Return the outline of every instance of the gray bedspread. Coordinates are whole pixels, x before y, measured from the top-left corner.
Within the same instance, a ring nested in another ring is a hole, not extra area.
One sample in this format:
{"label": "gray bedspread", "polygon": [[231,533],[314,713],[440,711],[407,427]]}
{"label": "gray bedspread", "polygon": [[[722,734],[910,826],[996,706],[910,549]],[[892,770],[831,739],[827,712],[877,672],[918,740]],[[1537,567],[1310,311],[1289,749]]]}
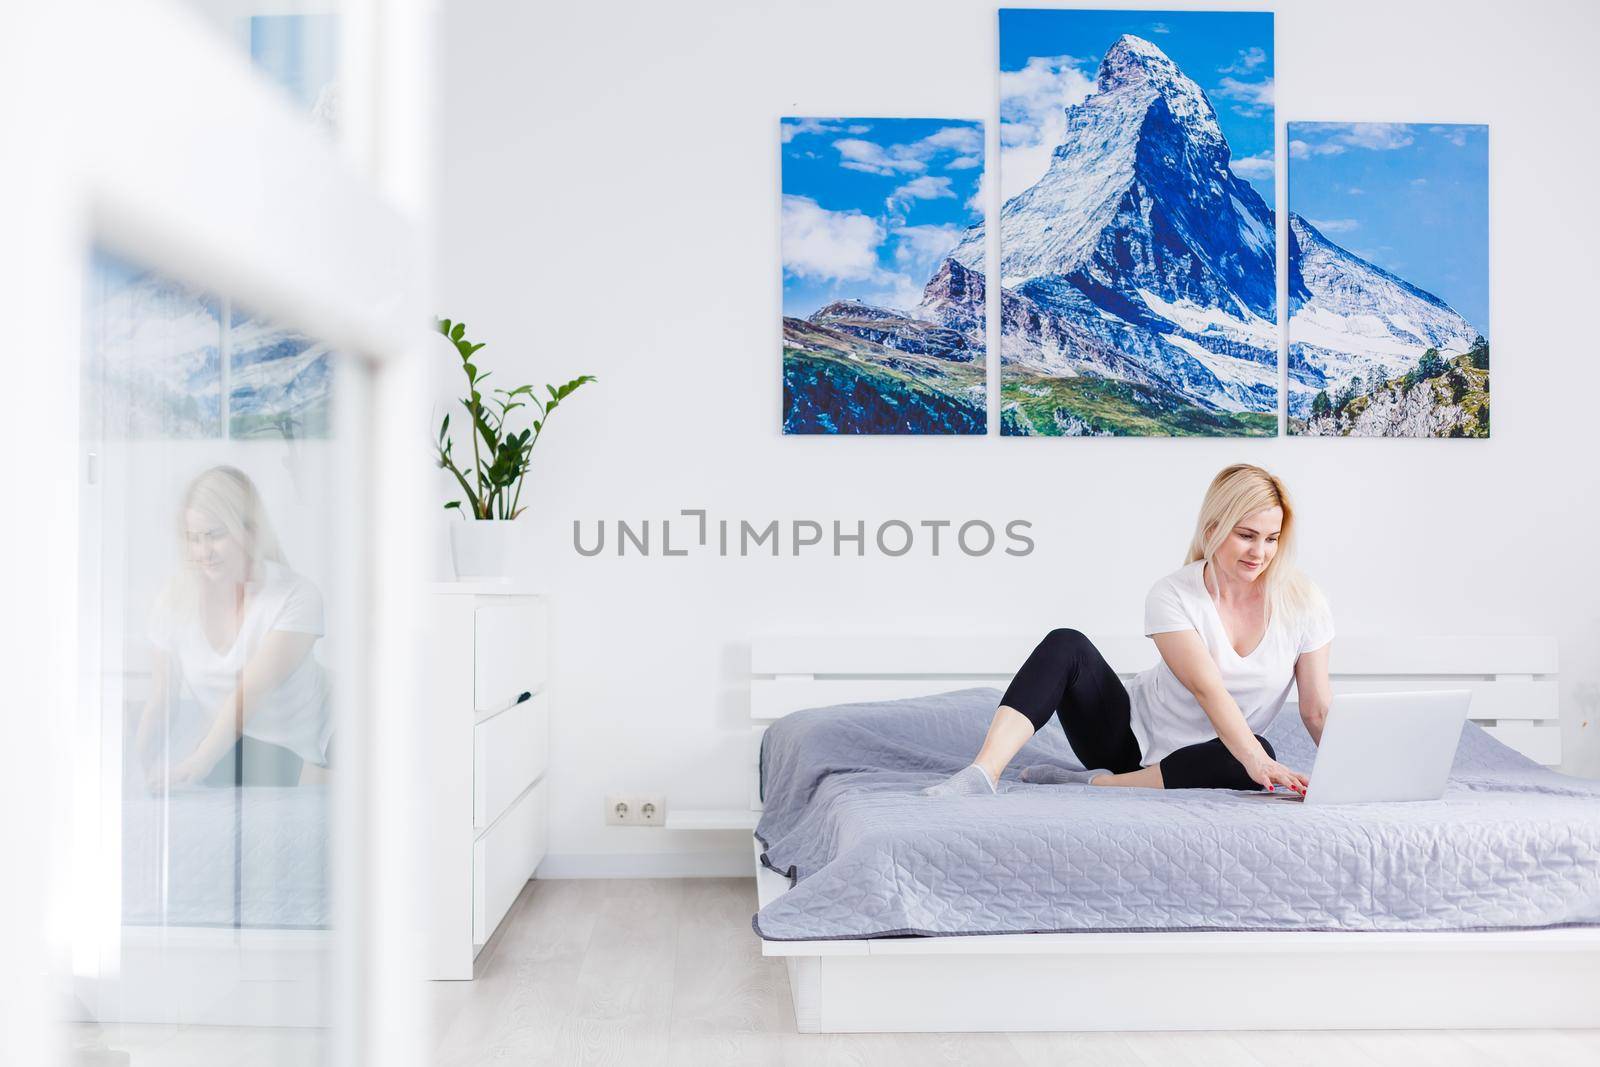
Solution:
{"label": "gray bedspread", "polygon": [[[768,728],[761,748],[764,812],[756,830],[766,865],[794,879],[793,887],[754,915],[755,931],[771,941],[885,936],[1140,930],[1452,930],[1600,924],[1600,783],[1549,772],[1468,723],[1442,801],[1317,807],[1216,790],[1167,791],[1025,784],[1014,777],[1029,762],[1077,763],[1055,719],[1030,740],[1008,770],[995,797],[929,798],[916,792],[970,763],[1002,694],[994,688],[971,688],[928,697],[842,705],[792,713]],[[1291,708],[1266,733],[1285,764],[1309,771],[1316,750]]]}
{"label": "gray bedspread", "polygon": [[123,921],[130,925],[322,928],[330,924],[329,844],[330,802],[328,786],[292,787],[247,786],[241,789],[205,788],[175,792],[168,798],[132,793],[123,800]]}

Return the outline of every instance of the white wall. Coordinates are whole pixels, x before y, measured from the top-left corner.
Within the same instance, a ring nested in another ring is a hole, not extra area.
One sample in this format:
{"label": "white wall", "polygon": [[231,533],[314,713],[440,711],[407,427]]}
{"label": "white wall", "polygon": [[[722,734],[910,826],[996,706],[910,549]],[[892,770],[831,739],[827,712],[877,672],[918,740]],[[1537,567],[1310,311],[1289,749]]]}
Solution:
{"label": "white wall", "polygon": [[[501,383],[599,375],[556,415],[538,453],[524,569],[544,579],[556,602],[552,874],[697,872],[748,864],[747,837],[602,827],[604,792],[661,790],[673,806],[732,806],[744,803],[748,641],[753,632],[807,627],[1138,630],[1144,591],[1179,563],[1205,483],[1226,462],[1257,461],[1284,476],[1300,507],[1303,563],[1329,593],[1342,634],[1555,633],[1560,641],[1567,769],[1600,776],[1600,562],[1595,555],[1597,354],[1592,339],[1600,218],[1583,203],[1600,165],[1587,72],[1600,45],[1600,15],[1588,3],[1294,2],[1261,5],[1277,11],[1278,124],[1291,120],[1486,121],[1490,132],[1495,435],[1489,441],[787,438],[780,434],[778,116],[787,115],[985,117],[995,160],[996,4],[985,0],[825,3],[522,3],[461,0],[445,5],[439,314],[468,321]],[[572,521],[665,519],[694,506],[726,519],[989,519],[1031,519],[1037,548],[1031,556],[864,558],[579,557],[572,547]]]}

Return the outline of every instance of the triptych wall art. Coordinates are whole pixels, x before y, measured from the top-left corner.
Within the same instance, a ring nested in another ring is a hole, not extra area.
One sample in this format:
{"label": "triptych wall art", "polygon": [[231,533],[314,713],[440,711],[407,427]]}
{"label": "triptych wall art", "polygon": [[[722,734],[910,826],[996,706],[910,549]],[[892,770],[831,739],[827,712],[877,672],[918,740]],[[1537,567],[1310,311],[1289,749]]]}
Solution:
{"label": "triptych wall art", "polygon": [[[1288,249],[1279,249],[1275,211],[1273,15],[1265,12],[1183,12],[1007,9],[999,11],[1001,212],[986,222],[983,125],[969,119],[785,118],[782,122],[783,430],[795,434],[987,433],[986,313],[991,295],[999,304],[1000,434],[1011,436],[1274,436],[1282,400],[1291,435],[1488,436],[1487,127],[1455,124],[1288,123]],[[1288,262],[1287,396],[1280,397],[1279,252]],[[989,223],[998,226],[998,284],[988,276]]]}

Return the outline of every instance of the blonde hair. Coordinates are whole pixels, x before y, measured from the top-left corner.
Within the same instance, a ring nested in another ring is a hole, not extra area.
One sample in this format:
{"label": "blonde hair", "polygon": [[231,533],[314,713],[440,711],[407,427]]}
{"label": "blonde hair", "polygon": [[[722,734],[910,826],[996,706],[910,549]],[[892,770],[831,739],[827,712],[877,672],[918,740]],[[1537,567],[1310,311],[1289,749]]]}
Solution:
{"label": "blonde hair", "polygon": [[[185,514],[192,509],[210,516],[224,528],[230,538],[242,546],[249,561],[248,580],[259,580],[262,561],[272,561],[286,566],[287,562],[261,496],[253,481],[241,469],[228,465],[219,465],[200,472],[186,485],[176,517],[176,530],[180,546],[186,541]],[[200,599],[200,582],[192,567],[183,566],[163,594],[169,608],[179,616],[193,616],[198,610]]]}
{"label": "blonde hair", "polygon": [[1275,553],[1257,580],[1264,583],[1270,611],[1275,620],[1281,611],[1285,619],[1300,618],[1315,605],[1322,595],[1313,582],[1297,568],[1292,558],[1296,540],[1294,511],[1287,488],[1279,478],[1259,466],[1242,463],[1226,467],[1213,478],[1202,503],[1185,561],[1185,565],[1203,559],[1215,569],[1214,555],[1235,526],[1249,515],[1278,506],[1284,513]]}

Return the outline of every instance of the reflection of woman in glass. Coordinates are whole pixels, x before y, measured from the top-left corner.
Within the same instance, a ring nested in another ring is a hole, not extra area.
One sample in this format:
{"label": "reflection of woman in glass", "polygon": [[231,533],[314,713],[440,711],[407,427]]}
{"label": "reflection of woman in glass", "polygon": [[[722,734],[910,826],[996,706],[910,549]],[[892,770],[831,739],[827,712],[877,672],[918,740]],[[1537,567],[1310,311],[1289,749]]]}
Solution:
{"label": "reflection of woman in glass", "polygon": [[148,635],[157,653],[153,687],[138,728],[135,747],[148,772],[151,789],[159,786],[158,742],[173,708],[185,699],[199,705],[205,733],[191,752],[174,752],[168,779],[172,785],[296,784],[305,761],[326,767],[331,730],[328,678],[311,650],[323,630],[322,598],[314,585],[288,567],[255,485],[240,469],[219,465],[200,474],[187,486],[178,518],[185,565],[159,597],[151,613]]}

